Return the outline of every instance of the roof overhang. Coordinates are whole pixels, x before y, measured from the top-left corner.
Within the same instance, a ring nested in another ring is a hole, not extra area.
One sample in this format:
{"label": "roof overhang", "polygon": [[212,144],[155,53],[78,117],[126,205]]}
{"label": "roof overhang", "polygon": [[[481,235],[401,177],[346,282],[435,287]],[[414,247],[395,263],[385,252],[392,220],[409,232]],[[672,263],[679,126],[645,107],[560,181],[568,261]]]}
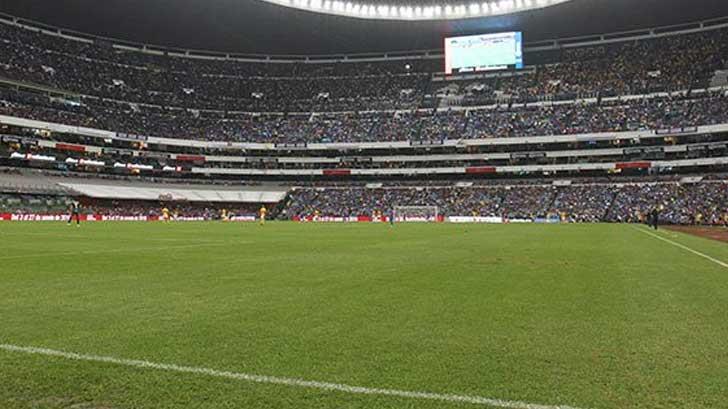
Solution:
{"label": "roof overhang", "polygon": [[390,4],[373,3],[360,0],[347,1],[335,0],[259,0],[270,3],[311,12],[364,19],[383,20],[418,21],[439,20],[453,20],[494,16],[509,14],[548,7],[574,0],[493,0],[468,2],[461,0],[450,2],[446,0],[441,3],[434,2],[422,4],[406,3],[402,0],[393,0]]}

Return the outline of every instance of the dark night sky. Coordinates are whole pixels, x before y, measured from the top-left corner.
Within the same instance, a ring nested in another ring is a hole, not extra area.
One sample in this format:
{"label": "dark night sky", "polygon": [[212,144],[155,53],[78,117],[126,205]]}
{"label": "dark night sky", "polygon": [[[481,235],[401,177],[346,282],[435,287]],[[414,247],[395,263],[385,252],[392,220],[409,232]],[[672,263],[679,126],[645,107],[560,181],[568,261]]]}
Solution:
{"label": "dark night sky", "polygon": [[660,25],[684,23],[714,17],[728,16],[728,0],[576,0],[543,10],[502,17],[444,22],[383,22],[322,15],[289,9],[252,0],[0,0],[0,11],[17,16],[84,32],[151,44],[244,53],[297,54],[328,54],[441,48],[443,37],[452,34],[467,34],[515,29],[523,31],[527,42],[560,37],[636,29]]}

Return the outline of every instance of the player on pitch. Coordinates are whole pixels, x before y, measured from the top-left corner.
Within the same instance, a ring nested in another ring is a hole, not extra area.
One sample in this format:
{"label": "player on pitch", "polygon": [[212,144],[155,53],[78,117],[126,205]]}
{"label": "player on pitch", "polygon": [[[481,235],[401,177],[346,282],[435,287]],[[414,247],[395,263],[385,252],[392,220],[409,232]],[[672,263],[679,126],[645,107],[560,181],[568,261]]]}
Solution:
{"label": "player on pitch", "polygon": [[265,206],[263,204],[259,211],[259,215],[260,223],[261,226],[265,224],[267,210]]}
{"label": "player on pitch", "polygon": [[162,208],[163,220],[165,223],[169,223],[171,218],[169,209],[166,207]]}

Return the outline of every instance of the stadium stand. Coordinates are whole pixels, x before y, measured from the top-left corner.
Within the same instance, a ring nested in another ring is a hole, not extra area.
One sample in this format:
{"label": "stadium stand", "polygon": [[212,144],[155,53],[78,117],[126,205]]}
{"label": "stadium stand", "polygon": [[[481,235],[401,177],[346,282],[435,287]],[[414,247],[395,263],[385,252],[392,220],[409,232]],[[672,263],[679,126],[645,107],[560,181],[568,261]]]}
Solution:
{"label": "stadium stand", "polygon": [[[154,215],[160,201],[172,200],[164,193],[178,188],[190,193],[177,208],[196,217],[209,217],[236,200],[213,200],[205,195],[256,185],[259,191],[277,191],[271,184],[280,183],[275,198],[252,198],[232,212],[248,215],[259,203],[282,203],[277,216],[295,219],[373,217],[397,206],[437,206],[444,217],[470,216],[537,221],[612,222],[640,221],[651,207],[660,206],[667,222],[719,224],[728,210],[725,177],[721,176],[728,166],[728,94],[724,88],[711,86],[711,80],[725,67],[728,54],[728,29],[720,24],[666,35],[572,44],[531,54],[525,71],[444,77],[440,57],[311,62],[198,58],[172,53],[155,54],[36,30],[0,19],[0,162],[4,209],[27,214],[46,206],[49,213],[72,197],[86,197],[88,208],[99,214]],[[142,196],[119,196],[121,191],[147,192]],[[99,189],[110,181],[121,189]],[[26,180],[28,169],[35,170],[32,184]]]}
{"label": "stadium stand", "polygon": [[564,186],[543,185],[398,188],[307,188],[294,190],[286,207],[287,215],[301,219],[309,218],[316,213],[324,217],[370,216],[379,213],[383,213],[395,206],[414,206],[423,205],[438,206],[444,216],[494,217],[509,220],[584,222],[643,222],[649,210],[659,205],[662,209],[665,222],[676,224],[722,224],[724,215],[728,212],[728,184],[723,181],[695,183],[660,182],[619,184],[594,183]]}
{"label": "stadium stand", "polygon": [[[165,202],[160,201],[119,200],[103,199],[85,199],[81,202],[88,221],[92,217],[98,220],[156,220],[160,218],[162,208],[169,207],[178,220],[220,220],[223,209],[231,218],[241,220],[255,220],[256,213],[260,206],[259,204],[205,203],[187,203],[176,201]],[[68,207],[75,198],[67,196],[23,195],[2,193],[0,197],[0,215],[6,215],[7,219],[28,220],[52,220],[65,221],[67,217]]]}
{"label": "stadium stand", "polygon": [[[115,181],[113,185],[103,180],[50,176],[46,174],[4,174],[0,176],[1,213],[57,215],[64,212],[72,197],[82,197],[89,214],[108,217],[158,217],[160,207],[174,208],[181,217],[216,219],[223,208],[234,214],[254,218],[255,211],[262,203],[272,210],[272,217],[296,220],[373,220],[387,215],[390,209],[401,206],[436,206],[440,215],[445,218],[471,217],[505,221],[570,222],[643,222],[648,212],[656,206],[661,207],[664,221],[674,224],[722,225],[728,212],[728,180],[723,176],[703,177],[645,177],[608,179],[587,178],[576,181],[543,179],[505,180],[496,183],[439,181],[426,185],[415,181],[407,183],[396,182],[362,185],[356,184],[333,187],[299,186],[290,190],[286,187],[223,187],[154,183],[139,181]],[[46,194],[27,193],[42,186]]]}

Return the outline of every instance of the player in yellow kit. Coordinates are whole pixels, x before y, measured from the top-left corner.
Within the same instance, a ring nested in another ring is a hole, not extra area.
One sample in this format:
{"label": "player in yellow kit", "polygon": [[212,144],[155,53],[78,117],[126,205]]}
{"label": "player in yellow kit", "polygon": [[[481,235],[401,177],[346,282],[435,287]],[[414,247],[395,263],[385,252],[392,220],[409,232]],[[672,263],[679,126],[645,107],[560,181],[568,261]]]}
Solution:
{"label": "player in yellow kit", "polygon": [[168,208],[164,207],[162,210],[163,220],[166,224],[167,223],[170,221],[170,212]]}
{"label": "player in yellow kit", "polygon": [[260,208],[259,213],[260,221],[260,225],[264,225],[265,223],[267,211],[266,207],[264,205]]}

